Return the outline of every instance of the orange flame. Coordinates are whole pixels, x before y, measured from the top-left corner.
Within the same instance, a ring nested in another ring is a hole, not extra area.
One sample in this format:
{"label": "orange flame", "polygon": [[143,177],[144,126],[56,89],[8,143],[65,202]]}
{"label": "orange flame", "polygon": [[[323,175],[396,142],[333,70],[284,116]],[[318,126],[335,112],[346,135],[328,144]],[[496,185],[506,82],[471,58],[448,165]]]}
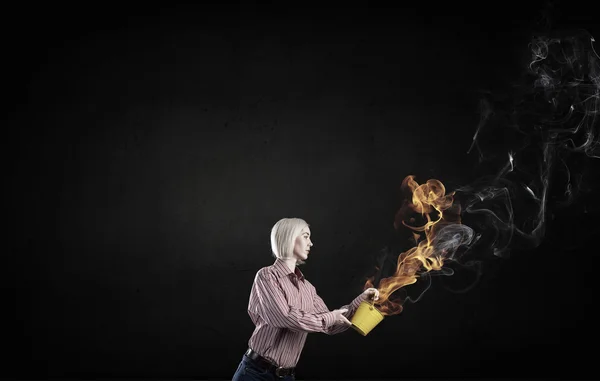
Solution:
{"label": "orange flame", "polygon": [[[416,182],[413,175],[409,175],[403,181],[401,187],[402,191],[410,191],[410,195],[396,214],[394,226],[397,230],[402,224],[412,230],[416,245],[398,256],[396,272],[391,276],[380,280],[378,287],[379,293],[379,300],[375,301],[376,308],[384,315],[393,315],[401,313],[403,309],[403,301],[398,299],[392,300],[392,294],[400,288],[415,283],[423,272],[428,272],[432,270],[439,270],[443,267],[446,253],[442,250],[436,250],[433,243],[436,233],[443,227],[449,224],[460,224],[460,208],[458,204],[454,204],[454,192],[447,195],[444,185],[439,180],[431,179],[421,186]],[[423,225],[413,226],[406,223],[416,223],[417,212],[424,220]],[[364,288],[374,287],[372,277],[366,281]]]}

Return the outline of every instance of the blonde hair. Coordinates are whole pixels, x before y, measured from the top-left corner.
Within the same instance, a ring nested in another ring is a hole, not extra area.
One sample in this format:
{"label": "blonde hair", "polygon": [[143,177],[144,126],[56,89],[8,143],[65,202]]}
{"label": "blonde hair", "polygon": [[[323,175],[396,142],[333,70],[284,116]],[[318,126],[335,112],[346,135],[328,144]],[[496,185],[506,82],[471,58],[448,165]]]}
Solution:
{"label": "blonde hair", "polygon": [[272,228],[270,237],[272,253],[275,258],[284,259],[292,258],[295,240],[300,234],[303,228],[310,226],[303,219],[297,218],[283,218],[276,223]]}

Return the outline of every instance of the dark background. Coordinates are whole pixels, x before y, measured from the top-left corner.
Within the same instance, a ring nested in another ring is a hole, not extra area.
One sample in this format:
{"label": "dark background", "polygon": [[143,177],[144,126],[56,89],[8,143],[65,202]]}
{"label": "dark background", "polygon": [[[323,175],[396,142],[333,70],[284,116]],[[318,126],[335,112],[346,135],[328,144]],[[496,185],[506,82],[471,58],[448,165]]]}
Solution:
{"label": "dark background", "polygon": [[[231,378],[254,330],[245,308],[255,271],[271,263],[269,230],[280,217],[302,217],[311,224],[315,246],[303,271],[332,310],[348,302],[361,292],[365,278],[374,268],[376,254],[394,239],[393,217],[400,204],[399,186],[405,175],[414,174],[419,182],[436,177],[451,189],[472,180],[477,160],[467,153],[477,122],[480,91],[504,91],[530,61],[529,39],[549,14],[554,28],[585,28],[598,38],[591,2],[544,3],[515,1],[498,3],[423,3],[392,7],[380,5],[338,6],[287,1],[285,5],[172,5],[168,8],[87,2],[85,7],[39,6],[6,8],[3,39],[6,106],[4,150],[7,236],[4,288],[7,303],[2,374],[16,377]],[[403,314],[387,318],[365,338],[350,330],[338,336],[310,334],[298,367],[299,379],[404,378],[594,378],[597,370],[597,315],[591,315],[596,298],[597,188],[591,188],[570,208],[555,212],[544,241],[537,249],[517,251],[508,260],[485,256],[481,281],[467,293],[454,293],[436,282],[419,303],[406,305]]]}

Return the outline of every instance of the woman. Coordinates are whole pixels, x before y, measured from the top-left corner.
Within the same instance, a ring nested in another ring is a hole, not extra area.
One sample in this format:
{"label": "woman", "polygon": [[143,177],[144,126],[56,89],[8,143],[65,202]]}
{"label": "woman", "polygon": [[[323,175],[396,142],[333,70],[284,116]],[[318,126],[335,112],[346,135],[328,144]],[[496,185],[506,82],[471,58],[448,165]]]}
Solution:
{"label": "woman", "polygon": [[273,265],[262,268],[257,272],[251,290],[248,307],[248,312],[256,328],[248,342],[249,347],[242,359],[233,377],[233,381],[258,380],[295,380],[294,370],[303,348],[308,332],[319,332],[331,335],[340,333],[352,326],[349,320],[361,302],[369,298],[377,300],[379,296],[378,290],[371,288],[366,290],[349,304],[331,312],[324,302],[317,294],[314,286],[305,278],[297,266],[305,263],[313,245],[309,226],[304,220],[297,218],[283,218],[274,225],[271,232],[271,246],[275,261]]}

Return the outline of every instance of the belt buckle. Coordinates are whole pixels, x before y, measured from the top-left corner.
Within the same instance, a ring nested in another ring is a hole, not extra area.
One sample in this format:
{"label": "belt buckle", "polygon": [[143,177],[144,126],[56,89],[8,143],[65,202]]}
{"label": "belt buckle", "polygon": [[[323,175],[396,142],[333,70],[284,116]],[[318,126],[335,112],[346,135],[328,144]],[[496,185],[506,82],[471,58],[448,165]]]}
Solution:
{"label": "belt buckle", "polygon": [[280,374],[280,370],[284,370],[286,368],[281,367],[277,367],[275,370],[275,375],[280,378],[284,378],[285,376],[285,374]]}

